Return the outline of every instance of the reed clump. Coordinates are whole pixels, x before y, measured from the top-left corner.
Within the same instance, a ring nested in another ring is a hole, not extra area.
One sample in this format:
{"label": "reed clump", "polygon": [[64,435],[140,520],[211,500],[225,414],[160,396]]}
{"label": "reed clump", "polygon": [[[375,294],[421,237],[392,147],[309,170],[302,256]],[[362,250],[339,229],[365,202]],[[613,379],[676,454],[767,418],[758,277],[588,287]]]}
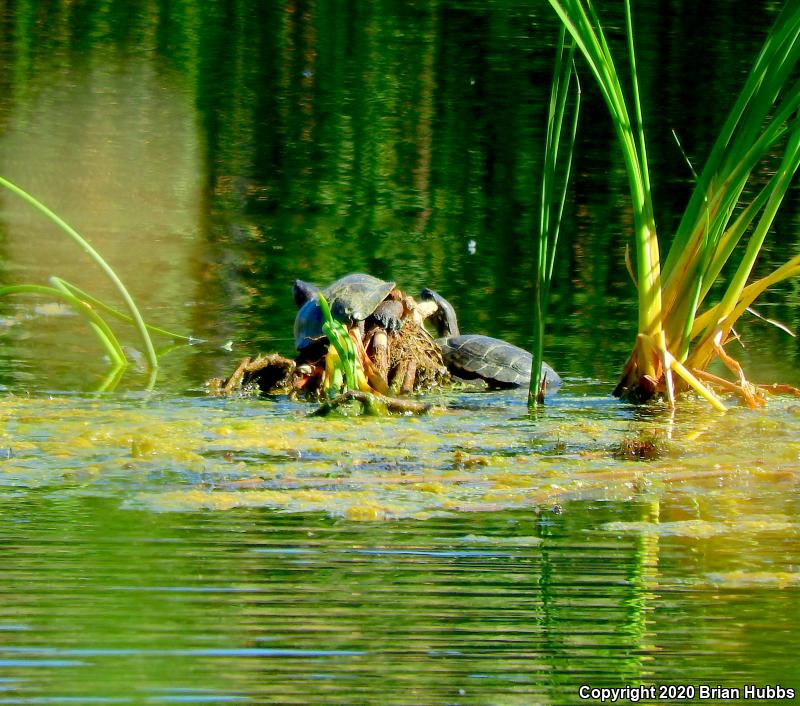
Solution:
{"label": "reed clump", "polygon": [[[722,412],[726,408],[710,386],[719,384],[705,370],[713,360],[720,360],[731,374],[722,387],[734,391],[753,407],[764,402],[758,388],[748,382],[740,365],[725,350],[735,323],[758,296],[769,287],[800,272],[800,253],[768,275],[750,282],[753,267],[800,163],[800,85],[796,70],[800,52],[800,2],[784,3],[716,140],[663,260],[654,216],[643,119],[639,93],[630,0],[624,1],[630,82],[628,91],[623,87],[602,26],[590,2],[583,0],[548,0],[594,75],[611,116],[628,177],[632,208],[635,274],[631,268],[638,292],[638,330],[634,347],[614,394],[640,403],[662,394],[674,405],[675,392],[691,388]],[[721,299],[710,303],[709,294],[725,269],[735,272],[724,284]],[[755,178],[778,152],[779,163],[765,183]]]}

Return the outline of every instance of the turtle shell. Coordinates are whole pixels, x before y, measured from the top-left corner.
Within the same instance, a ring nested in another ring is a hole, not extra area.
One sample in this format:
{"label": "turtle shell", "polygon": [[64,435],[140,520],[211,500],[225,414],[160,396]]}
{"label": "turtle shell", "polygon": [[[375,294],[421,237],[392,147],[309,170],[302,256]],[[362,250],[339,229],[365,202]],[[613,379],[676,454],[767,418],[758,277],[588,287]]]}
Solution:
{"label": "turtle shell", "polygon": [[332,316],[346,324],[350,324],[364,320],[373,313],[378,306],[389,294],[395,287],[395,282],[387,282],[367,274],[361,273],[354,273],[345,276],[336,281],[321,292],[330,305]]}
{"label": "turtle shell", "polygon": [[[321,291],[330,307],[332,316],[348,326],[368,318],[395,287],[395,282],[387,282],[363,273],[355,273],[344,276]],[[294,334],[296,349],[300,351],[323,338],[322,325],[323,319],[318,300],[314,292],[309,291],[310,298],[298,310],[294,324]],[[295,301],[302,300],[298,298],[298,280],[294,287]]]}
{"label": "turtle shell", "polygon": [[[518,347],[499,339],[475,334],[467,334],[439,339],[444,362],[453,374],[466,379],[484,379],[491,387],[511,388],[529,384],[532,358],[530,353]],[[561,379],[547,363],[543,363],[542,368],[548,389],[561,385]]]}

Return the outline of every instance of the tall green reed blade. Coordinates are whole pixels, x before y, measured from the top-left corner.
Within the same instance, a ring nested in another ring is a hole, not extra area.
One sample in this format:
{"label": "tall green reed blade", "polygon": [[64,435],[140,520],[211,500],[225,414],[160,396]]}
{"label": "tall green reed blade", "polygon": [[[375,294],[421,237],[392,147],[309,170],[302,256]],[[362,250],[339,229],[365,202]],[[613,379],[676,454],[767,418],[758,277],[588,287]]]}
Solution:
{"label": "tall green reed blade", "polygon": [[[128,324],[134,324],[133,318],[106,303],[73,284],[60,278],[56,278],[60,282],[81,300],[94,307],[105,312],[110,316],[118,320]],[[203,340],[181,334],[149,324],[145,324],[148,331],[163,336],[187,343],[194,343],[203,342]],[[163,354],[163,348],[157,355]]]}
{"label": "tall green reed blade", "polygon": [[76,230],[41,202],[24,190],[12,182],[0,176],[0,185],[8,189],[45,215],[83,249],[109,278],[121,295],[130,313],[143,344],[149,366],[154,369],[158,367],[158,359],[146,325],[133,299],[116,273],[104,259]]}
{"label": "tall green reed blade", "polygon": [[[528,401],[534,407],[543,402],[541,370],[543,359],[545,324],[556,251],[571,169],[580,108],[580,85],[574,67],[575,41],[566,42],[566,31],[562,26],[560,34],[551,86],[545,147],[538,237],[535,242],[534,317],[531,378]],[[575,95],[572,111],[571,129],[567,136],[566,151],[562,151],[562,133],[568,110],[568,101],[573,74],[575,79]]]}
{"label": "tall green reed blade", "polygon": [[721,340],[725,338],[738,317],[733,315],[742,300],[742,296],[764,241],[795,175],[800,167],[800,124],[796,123],[789,137],[781,163],[769,183],[768,197],[760,216],[750,236],[737,269],[726,289],[722,299],[717,308],[717,317],[707,323],[699,341],[692,353],[695,365],[704,367],[707,358],[711,357],[715,339],[719,336]]}
{"label": "tall green reed blade", "polygon": [[632,24],[629,0],[625,1],[626,19],[634,101],[634,113],[632,118],[623,87],[601,25],[590,3],[579,0],[548,0],[585,58],[611,114],[613,127],[620,143],[632,199],[639,305],[639,332],[653,337],[661,331],[661,279],[659,254],[640,106],[635,58],[633,51]]}
{"label": "tall green reed blade", "polygon": [[[699,178],[678,230],[670,252],[664,264],[665,277],[669,277],[680,261],[682,253],[689,248],[698,217],[705,209],[709,194],[738,196],[738,189],[733,188],[733,183],[739,185],[782,131],[786,120],[800,103],[800,91],[796,82],[789,87],[788,80],[800,54],[800,43],[797,38],[800,27],[800,2],[785,3],[759,54],[735,103],[728,115]],[[779,98],[783,100],[779,114],[767,120]],[[717,211],[724,215],[728,210],[721,207]],[[728,202],[718,199],[720,206]]]}

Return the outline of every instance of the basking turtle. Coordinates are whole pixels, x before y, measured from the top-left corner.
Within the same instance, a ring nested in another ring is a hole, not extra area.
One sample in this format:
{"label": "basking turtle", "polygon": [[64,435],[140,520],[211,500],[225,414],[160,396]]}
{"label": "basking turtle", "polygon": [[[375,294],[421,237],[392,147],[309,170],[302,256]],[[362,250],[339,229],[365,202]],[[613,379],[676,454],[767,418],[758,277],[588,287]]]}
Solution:
{"label": "basking turtle", "polygon": [[319,291],[329,303],[332,316],[348,326],[362,325],[365,320],[373,315],[386,328],[394,330],[401,325],[402,307],[398,311],[393,300],[385,301],[395,288],[395,282],[387,282],[363,273],[353,273],[341,278],[322,290],[318,290],[315,286],[301,280],[296,280],[293,285],[293,296],[296,304],[300,307],[295,320],[294,329],[295,343],[298,351],[303,351],[311,345],[323,339],[322,326],[323,320],[317,297]]}
{"label": "basking turtle", "polygon": [[[424,288],[420,296],[421,301],[435,303],[436,308],[431,317],[440,337],[437,342],[441,348],[444,361],[451,373],[465,379],[483,379],[492,388],[514,388],[529,384],[532,364],[532,357],[530,353],[518,347],[499,339],[477,334],[460,334],[455,311],[450,303],[433,290]],[[546,363],[542,363],[542,373],[546,389],[552,389],[561,385],[561,377]]]}

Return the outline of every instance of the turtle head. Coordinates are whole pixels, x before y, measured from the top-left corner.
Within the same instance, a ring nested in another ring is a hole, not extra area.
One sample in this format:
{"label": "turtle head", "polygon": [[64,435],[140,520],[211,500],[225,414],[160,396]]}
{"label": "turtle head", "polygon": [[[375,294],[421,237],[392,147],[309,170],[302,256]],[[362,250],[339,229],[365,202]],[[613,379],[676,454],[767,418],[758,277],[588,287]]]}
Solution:
{"label": "turtle head", "polygon": [[298,279],[293,282],[293,299],[298,309],[300,308],[309,301],[316,298],[319,290],[316,286],[310,283]]}
{"label": "turtle head", "polygon": [[434,312],[429,316],[436,329],[439,337],[459,336],[459,332],[455,310],[449,302],[432,289],[424,288],[420,295],[421,302],[433,302],[436,306]]}
{"label": "turtle head", "polygon": [[350,302],[338,297],[331,303],[331,313],[334,319],[346,323],[348,326],[359,320],[362,320],[367,317],[360,311],[356,311]]}

